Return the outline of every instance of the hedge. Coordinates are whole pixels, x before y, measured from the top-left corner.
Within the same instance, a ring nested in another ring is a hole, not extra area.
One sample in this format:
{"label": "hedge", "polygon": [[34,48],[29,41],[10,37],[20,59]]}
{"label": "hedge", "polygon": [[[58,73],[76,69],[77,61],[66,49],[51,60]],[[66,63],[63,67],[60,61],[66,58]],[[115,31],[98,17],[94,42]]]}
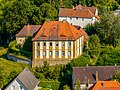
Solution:
{"label": "hedge", "polygon": [[32,55],[32,53],[30,52],[23,51],[19,51],[9,48],[8,51],[8,53],[14,53],[16,55],[21,55],[26,57],[30,59],[31,59]]}
{"label": "hedge", "polygon": [[60,82],[54,81],[40,81],[39,86],[45,88],[49,88],[53,90],[58,90],[60,85]]}

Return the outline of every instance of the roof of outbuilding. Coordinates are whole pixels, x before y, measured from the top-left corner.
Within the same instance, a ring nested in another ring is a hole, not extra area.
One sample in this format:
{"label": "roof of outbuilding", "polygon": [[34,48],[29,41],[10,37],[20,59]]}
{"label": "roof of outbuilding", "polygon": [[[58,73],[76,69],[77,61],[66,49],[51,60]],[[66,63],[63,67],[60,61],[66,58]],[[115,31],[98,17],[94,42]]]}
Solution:
{"label": "roof of outbuilding", "polygon": [[76,6],[75,9],[89,9],[94,15],[96,13],[96,9],[98,8],[94,7],[83,6],[79,4],[79,5]]}
{"label": "roof of outbuilding", "polygon": [[36,32],[39,30],[42,25],[24,25],[24,26],[20,32],[16,34],[16,37],[24,37],[31,36]]}
{"label": "roof of outbuilding", "polygon": [[26,68],[15,78],[18,79],[25,87],[26,88],[28,89],[26,90],[33,90],[36,86],[36,84],[37,86],[39,82],[36,78],[30,71],[28,68]]}
{"label": "roof of outbuilding", "polygon": [[96,10],[98,8],[94,7],[89,7],[78,5],[73,9],[64,8],[60,8],[59,15],[57,16],[62,16],[75,17],[87,18],[91,18],[95,16]]}
{"label": "roof of outbuilding", "polygon": [[90,18],[94,17],[94,14],[88,9],[78,9],[74,10],[74,9],[60,8],[59,15],[57,16],[62,16],[73,17],[77,17],[86,18]]}
{"label": "roof of outbuilding", "polygon": [[66,21],[50,21],[48,22],[46,21],[36,35],[32,40],[34,41],[35,40],[75,40],[79,38],[79,37],[84,35],[86,33],[80,32],[84,29],[79,30],[77,29],[69,23]]}
{"label": "roof of outbuilding", "polygon": [[99,81],[95,83],[93,87],[88,90],[120,90],[120,83],[116,81]]}
{"label": "roof of outbuilding", "polygon": [[88,66],[86,67],[74,67],[73,70],[73,77],[74,81],[79,80],[80,80],[81,83],[87,83],[88,79],[90,80],[90,83],[95,83],[96,81],[96,70],[98,73],[98,80],[110,80],[112,75],[118,72],[119,70],[120,72],[120,66]]}

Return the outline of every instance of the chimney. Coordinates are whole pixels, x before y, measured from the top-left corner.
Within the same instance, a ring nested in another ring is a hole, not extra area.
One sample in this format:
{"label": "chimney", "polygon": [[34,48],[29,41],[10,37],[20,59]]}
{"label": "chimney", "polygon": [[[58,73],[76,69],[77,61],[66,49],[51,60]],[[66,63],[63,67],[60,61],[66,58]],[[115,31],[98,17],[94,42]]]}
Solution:
{"label": "chimney", "polygon": [[96,81],[98,81],[98,71],[96,71]]}
{"label": "chimney", "polygon": [[28,22],[27,27],[29,27],[29,23]]}
{"label": "chimney", "polygon": [[46,22],[50,22],[50,19],[47,19]]}
{"label": "chimney", "polygon": [[89,89],[90,79],[88,79],[87,84],[87,89],[88,87]]}

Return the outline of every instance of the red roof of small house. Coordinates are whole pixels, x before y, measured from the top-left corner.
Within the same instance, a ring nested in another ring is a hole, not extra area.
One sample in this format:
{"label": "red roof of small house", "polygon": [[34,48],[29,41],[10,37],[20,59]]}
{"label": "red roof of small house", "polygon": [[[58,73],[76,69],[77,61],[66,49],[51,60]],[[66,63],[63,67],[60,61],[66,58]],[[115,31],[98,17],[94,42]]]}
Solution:
{"label": "red roof of small house", "polygon": [[39,30],[42,25],[24,25],[24,26],[20,32],[16,34],[16,37],[24,37],[31,36],[36,32]]}
{"label": "red roof of small house", "polygon": [[98,8],[94,7],[91,7],[83,6],[79,4],[79,5],[76,6],[75,9],[89,9],[94,15],[96,13],[96,9]]}
{"label": "red roof of small house", "polygon": [[90,18],[94,17],[97,9],[96,7],[89,7],[78,5],[76,7],[72,9],[64,8],[60,8],[59,15],[57,16],[62,16],[73,17],[77,17],[86,18]]}
{"label": "red roof of small house", "polygon": [[47,21],[49,22],[46,21],[36,35],[32,40],[32,41],[37,40],[75,40],[79,38],[85,34],[85,31],[84,33],[80,31],[84,30],[83,29],[79,30],[77,29],[69,23],[66,21]]}
{"label": "red roof of small house", "polygon": [[88,90],[120,90],[120,83],[116,81],[99,81],[95,83],[93,87]]}
{"label": "red roof of small house", "polygon": [[94,17],[94,14],[88,9],[78,9],[74,10],[74,9],[60,8],[59,15],[60,16],[74,17],[86,18],[90,18]]}

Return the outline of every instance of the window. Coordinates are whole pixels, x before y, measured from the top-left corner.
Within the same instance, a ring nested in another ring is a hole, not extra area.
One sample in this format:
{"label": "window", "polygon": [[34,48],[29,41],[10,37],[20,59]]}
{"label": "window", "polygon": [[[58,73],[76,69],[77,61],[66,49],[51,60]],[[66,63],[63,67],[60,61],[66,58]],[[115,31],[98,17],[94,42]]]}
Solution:
{"label": "window", "polygon": [[37,56],[40,56],[40,52],[38,50],[37,52]]}
{"label": "window", "polygon": [[57,47],[59,45],[57,41],[56,44]]}
{"label": "window", "polygon": [[75,18],[78,20],[78,17]]}
{"label": "window", "polygon": [[56,56],[60,55],[59,54],[58,50],[57,52],[56,50]]}
{"label": "window", "polygon": [[22,39],[20,39],[20,42],[22,42]]}
{"label": "window", "polygon": [[65,42],[62,42],[62,46],[65,46]]}
{"label": "window", "polygon": [[44,46],[46,46],[46,43],[44,41]]}
{"label": "window", "polygon": [[50,50],[49,55],[52,56],[52,51],[51,52]]}
{"label": "window", "polygon": [[72,20],[72,17],[70,17],[70,20]]}
{"label": "window", "polygon": [[52,42],[50,42],[50,46],[52,46]]}
{"label": "window", "polygon": [[37,46],[40,46],[40,43],[37,43]]}
{"label": "window", "polygon": [[11,87],[11,90],[15,90],[15,86],[13,84]]}
{"label": "window", "polygon": [[64,50],[63,52],[62,50],[62,56],[66,55],[65,54]]}
{"label": "window", "polygon": [[69,40],[68,45],[69,46],[71,46],[71,42]]}
{"label": "window", "polygon": [[82,21],[84,21],[84,18],[82,18]]}
{"label": "window", "polygon": [[46,52],[44,50],[43,55],[44,56],[46,56]]}
{"label": "window", "polygon": [[68,51],[68,56],[71,56],[71,51]]}
{"label": "window", "polygon": [[20,86],[20,90],[24,89],[22,88],[24,87]]}

